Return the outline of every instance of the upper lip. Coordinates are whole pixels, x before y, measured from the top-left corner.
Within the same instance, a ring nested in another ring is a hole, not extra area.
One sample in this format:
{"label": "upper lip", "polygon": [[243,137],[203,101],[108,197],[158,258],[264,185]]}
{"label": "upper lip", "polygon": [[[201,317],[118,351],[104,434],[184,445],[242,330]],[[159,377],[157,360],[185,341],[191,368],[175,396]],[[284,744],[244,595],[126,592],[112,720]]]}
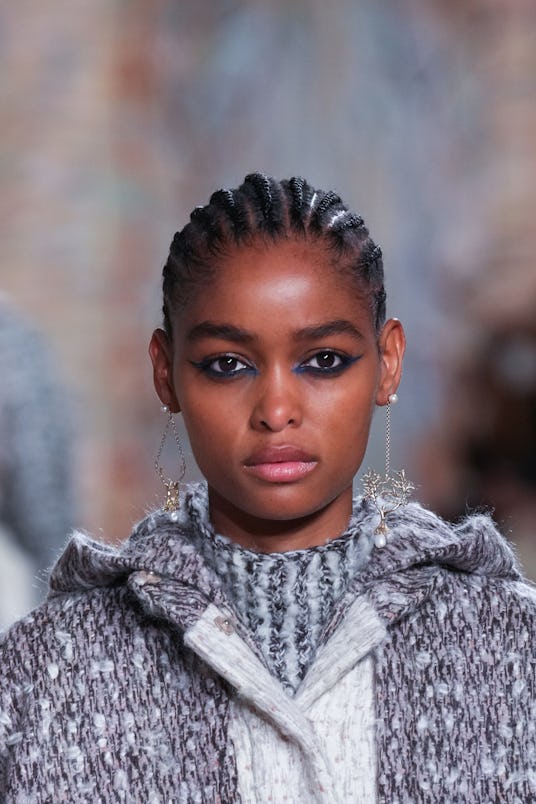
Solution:
{"label": "upper lip", "polygon": [[269,463],[296,462],[311,462],[316,460],[314,457],[300,448],[292,445],[282,445],[278,446],[273,446],[265,447],[255,451],[246,459],[245,464],[247,466]]}

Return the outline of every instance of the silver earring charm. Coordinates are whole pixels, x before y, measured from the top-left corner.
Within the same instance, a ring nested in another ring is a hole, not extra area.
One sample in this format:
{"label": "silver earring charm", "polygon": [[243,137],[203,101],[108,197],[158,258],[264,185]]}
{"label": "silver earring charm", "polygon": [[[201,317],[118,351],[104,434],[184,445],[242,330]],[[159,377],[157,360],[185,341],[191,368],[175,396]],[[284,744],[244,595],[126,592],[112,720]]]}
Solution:
{"label": "silver earring charm", "polygon": [[[155,468],[166,490],[166,500],[162,509],[167,512],[176,512],[179,508],[179,486],[185,474],[186,468],[185,460],[178,432],[173,414],[167,405],[163,405],[161,410],[169,415],[155,459]],[[174,437],[179,453],[179,457],[180,467],[178,480],[173,480],[165,477],[162,467],[160,465],[160,459],[170,427],[173,432]]]}
{"label": "silver earring charm", "polygon": [[386,411],[385,473],[383,477],[378,473],[369,469],[363,478],[364,497],[373,504],[380,516],[380,521],[374,532],[374,540],[375,546],[381,548],[386,545],[389,531],[386,519],[388,515],[407,503],[415,486],[406,478],[404,470],[390,474],[391,430],[391,406],[398,401],[398,396],[394,393],[389,396]]}

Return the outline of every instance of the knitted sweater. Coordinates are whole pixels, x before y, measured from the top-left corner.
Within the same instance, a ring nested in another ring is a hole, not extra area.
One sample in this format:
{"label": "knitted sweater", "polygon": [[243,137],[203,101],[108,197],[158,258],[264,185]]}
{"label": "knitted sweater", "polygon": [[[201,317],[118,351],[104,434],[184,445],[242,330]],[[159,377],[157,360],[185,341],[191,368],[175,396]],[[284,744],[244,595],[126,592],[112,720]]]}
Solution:
{"label": "knitted sweater", "polygon": [[321,639],[322,631],[328,622],[335,603],[347,589],[349,583],[368,561],[372,545],[369,540],[363,539],[351,520],[348,530],[340,536],[315,547],[285,552],[261,553],[244,548],[225,537],[215,533],[207,517],[206,502],[201,495],[189,494],[185,501],[186,518],[192,526],[193,544],[218,577],[224,594],[234,613],[248,629],[260,649],[269,670],[283,684],[291,696],[295,693],[313,659]]}
{"label": "knitted sweater", "polygon": [[[377,516],[365,502],[358,500],[350,528],[370,549],[370,557],[334,604],[314,658],[292,699],[269,671],[260,649],[242,620],[234,616],[217,576],[197,549],[193,523],[157,512],[142,522],[118,551],[77,534],[53,571],[49,601],[5,634],[0,652],[0,795],[5,802],[220,802],[255,801],[255,783],[272,759],[254,744],[257,734],[299,770],[302,787],[294,801],[342,802],[360,800],[349,784],[341,788],[338,778],[350,779],[361,726],[359,697],[347,698],[354,673],[374,672],[376,797],[379,802],[527,802],[536,799],[536,669],[534,639],[536,594],[521,578],[512,553],[486,516],[474,516],[455,529],[414,503],[390,516],[391,537],[384,549],[371,548]],[[345,727],[337,749],[319,739],[324,715],[345,708]],[[257,764],[249,768],[242,760],[247,740]],[[191,496],[202,506],[204,495],[194,490]]]}

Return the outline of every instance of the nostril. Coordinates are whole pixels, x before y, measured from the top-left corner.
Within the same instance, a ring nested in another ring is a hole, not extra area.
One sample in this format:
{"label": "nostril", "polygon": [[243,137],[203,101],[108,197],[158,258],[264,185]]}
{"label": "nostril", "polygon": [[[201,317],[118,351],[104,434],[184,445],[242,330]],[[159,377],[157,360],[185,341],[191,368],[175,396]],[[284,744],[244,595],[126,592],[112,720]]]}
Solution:
{"label": "nostril", "polygon": [[[271,431],[276,428],[274,424],[271,425],[268,421],[263,419],[259,422],[262,427]],[[289,418],[287,421],[287,425],[295,425],[297,421],[293,418]]]}

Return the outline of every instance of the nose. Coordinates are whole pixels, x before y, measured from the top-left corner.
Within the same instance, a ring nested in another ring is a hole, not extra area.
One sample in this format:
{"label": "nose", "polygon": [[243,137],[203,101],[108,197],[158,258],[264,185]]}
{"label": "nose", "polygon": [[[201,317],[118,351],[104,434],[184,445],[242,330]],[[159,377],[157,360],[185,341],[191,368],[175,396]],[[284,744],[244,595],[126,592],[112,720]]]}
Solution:
{"label": "nose", "polygon": [[295,427],[300,425],[302,421],[302,402],[300,398],[295,376],[284,376],[282,372],[272,372],[258,388],[251,415],[251,426],[257,430],[267,430],[273,432],[279,432],[288,427]]}

